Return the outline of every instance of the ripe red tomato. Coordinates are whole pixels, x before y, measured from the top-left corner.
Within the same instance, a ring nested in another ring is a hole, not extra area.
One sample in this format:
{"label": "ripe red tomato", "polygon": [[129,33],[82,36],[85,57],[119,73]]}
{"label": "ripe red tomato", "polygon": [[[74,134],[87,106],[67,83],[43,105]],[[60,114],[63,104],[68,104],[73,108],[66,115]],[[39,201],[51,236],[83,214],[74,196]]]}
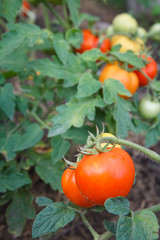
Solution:
{"label": "ripe red tomato", "polygon": [[86,208],[91,207],[95,204],[88,202],[86,198],[83,196],[82,195],[79,190],[75,181],[75,170],[73,169],[69,169],[69,168],[65,170],[62,176],[61,183],[63,191],[66,196],[70,201],[78,206]]}
{"label": "ripe red tomato", "polygon": [[[151,57],[147,57],[147,65],[143,68],[140,69],[153,80],[157,74],[158,70],[158,67],[156,61]],[[139,80],[139,84],[140,86],[144,86],[148,84],[148,80],[147,79],[144,75],[144,74],[137,70],[133,71],[137,74]],[[146,58],[146,56],[144,55],[142,55],[142,58]]]}
{"label": "ripe red tomato", "polygon": [[91,50],[92,48],[96,48],[98,43],[98,38],[93,34],[92,33],[90,30],[86,29],[84,30],[82,30],[83,37],[83,41],[80,48],[79,49],[75,49],[76,52],[82,53],[88,50]]}
{"label": "ripe red tomato", "polygon": [[21,13],[23,17],[27,17],[27,13],[26,15],[28,9],[29,10],[30,10],[30,6],[28,2],[29,1],[23,0],[22,7],[22,13]]}
{"label": "ripe red tomato", "polygon": [[123,85],[124,83],[125,88],[130,91],[132,95],[137,91],[139,84],[138,78],[134,72],[128,72],[125,70],[119,67],[118,64],[114,63],[116,64],[109,64],[105,65],[105,66],[101,72],[99,77],[99,81],[103,82],[102,83],[106,80],[111,78],[117,80],[119,80]]}
{"label": "ripe red tomato", "polygon": [[106,53],[107,51],[111,49],[111,44],[109,39],[107,38],[105,38],[100,46],[100,49],[102,53]]}
{"label": "ripe red tomato", "polygon": [[135,175],[135,171],[134,164],[130,156],[127,152],[120,148],[115,147],[111,151],[102,153],[95,155],[84,156],[82,160],[79,163],[75,171],[76,182],[79,189],[82,194],[87,197],[88,201],[92,202],[98,205],[103,205],[106,200],[111,197],[127,196],[132,187],[134,181]]}

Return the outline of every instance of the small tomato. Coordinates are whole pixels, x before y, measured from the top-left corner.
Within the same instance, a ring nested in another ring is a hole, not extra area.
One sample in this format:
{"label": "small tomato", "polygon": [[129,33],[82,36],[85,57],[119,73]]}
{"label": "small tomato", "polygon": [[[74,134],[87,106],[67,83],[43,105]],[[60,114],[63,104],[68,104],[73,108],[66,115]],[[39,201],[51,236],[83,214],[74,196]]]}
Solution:
{"label": "small tomato", "polygon": [[78,206],[86,208],[91,207],[95,204],[88,202],[86,198],[82,195],[77,186],[75,179],[75,170],[73,169],[69,169],[69,168],[65,170],[62,176],[61,183],[63,191],[66,197],[73,203]]}
{"label": "small tomato", "polygon": [[138,38],[137,38],[133,40],[128,37],[124,35],[114,35],[111,39],[111,47],[112,47],[119,44],[121,45],[121,47],[119,51],[121,52],[125,52],[129,50],[134,51],[132,52],[139,53],[144,47],[144,43],[142,39]]}
{"label": "small tomato", "polygon": [[[151,57],[147,57],[147,59],[145,55],[142,55],[142,58],[146,58],[147,63],[145,67],[140,69],[142,70],[140,71],[143,71],[147,76],[148,74],[148,78],[149,76],[151,80],[153,80],[157,74],[158,70],[158,67],[156,61]],[[137,70],[133,71],[137,74],[139,80],[139,84],[140,86],[144,86],[148,84],[148,81],[145,75],[141,72]]]}
{"label": "small tomato", "polygon": [[100,45],[100,49],[102,53],[106,53],[109,49],[110,51],[111,46],[109,38],[105,38]]}
{"label": "small tomato", "polygon": [[23,17],[27,17],[27,11],[30,10],[30,4],[27,2],[29,1],[23,0],[22,7],[22,12],[21,13]]}
{"label": "small tomato", "polygon": [[88,50],[90,50],[97,47],[98,43],[98,38],[93,34],[92,33],[90,30],[86,29],[84,30],[82,30],[83,37],[83,41],[80,48],[79,49],[75,49],[76,52],[82,53]]}
{"label": "small tomato", "polygon": [[119,81],[124,85],[126,89],[130,91],[132,95],[137,91],[139,84],[138,78],[134,72],[128,72],[125,70],[119,67],[118,64],[107,64],[103,69],[100,74],[99,79],[102,83],[106,80],[111,78]]}
{"label": "small tomato", "polygon": [[112,24],[113,24],[114,32],[127,33],[135,33],[138,26],[138,24],[135,18],[134,18],[130,15],[126,13],[121,13],[114,17]]}
{"label": "small tomato", "polygon": [[140,100],[139,107],[139,111],[141,115],[144,119],[152,119],[156,117],[160,112],[160,104],[158,100],[157,99],[153,99],[153,101],[151,96],[147,96],[145,97]]}

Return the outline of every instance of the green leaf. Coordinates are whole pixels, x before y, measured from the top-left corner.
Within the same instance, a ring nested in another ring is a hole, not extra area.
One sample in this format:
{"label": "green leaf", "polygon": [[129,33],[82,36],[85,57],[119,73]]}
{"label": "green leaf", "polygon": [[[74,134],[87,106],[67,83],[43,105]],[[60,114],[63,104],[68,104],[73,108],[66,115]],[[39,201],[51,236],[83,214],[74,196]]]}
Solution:
{"label": "green leaf", "polygon": [[22,138],[19,138],[14,147],[14,150],[15,152],[24,150],[32,147],[38,143],[41,139],[42,138],[44,133],[43,132],[43,131],[40,126],[36,123],[34,123],[30,125],[26,130],[25,134],[20,137]]}
{"label": "green leaf", "polygon": [[101,83],[97,80],[93,78],[93,76],[89,73],[85,72],[87,73],[85,73],[80,77],[79,82],[77,96],[77,98],[89,97],[90,96],[97,92],[101,87]]}
{"label": "green leaf", "polygon": [[19,132],[16,132],[16,133],[9,136],[8,137],[5,142],[5,147],[4,147],[7,153],[7,161],[10,161],[14,159],[16,155],[16,152],[14,150],[15,144],[19,141],[20,141],[21,136],[20,136]]}
{"label": "green leaf", "polygon": [[3,169],[0,173],[0,192],[4,193],[5,192],[8,190],[11,191],[13,191],[25,185],[27,185],[31,183],[31,181],[29,177],[24,173],[21,172],[20,173],[18,169],[11,167],[10,167]]}
{"label": "green leaf", "polygon": [[106,200],[104,205],[107,211],[113,214],[120,215],[126,215],[130,213],[130,207],[129,209],[130,204],[128,200],[124,197],[118,197],[114,198],[110,198]]}
{"label": "green leaf", "polygon": [[9,228],[9,232],[15,235],[15,236],[19,236],[21,235],[26,222],[26,219],[33,219],[35,216],[35,211],[32,205],[33,198],[30,192],[26,189],[23,189],[23,188],[13,193],[12,201],[10,205],[8,207],[6,213],[6,220]]}
{"label": "green leaf", "polygon": [[16,99],[17,105],[20,112],[24,115],[26,114],[28,109],[29,103],[28,99],[22,96],[18,96]]}
{"label": "green leaf", "polygon": [[68,6],[70,13],[70,17],[73,22],[74,26],[77,27],[78,27],[79,12],[80,4],[80,0],[75,0],[77,1],[73,0],[66,0],[66,2]]}
{"label": "green leaf", "polygon": [[56,63],[55,63],[48,59],[42,59],[34,61],[31,62],[30,65],[31,68],[36,71],[40,71],[42,76],[47,76],[58,79],[64,79],[64,87],[68,87],[76,85],[79,81],[79,79],[81,75],[85,70],[85,66],[84,66],[79,58],[73,54],[69,54],[67,64],[63,65]]}
{"label": "green leaf", "polygon": [[149,128],[149,123],[143,121],[137,118],[132,118],[132,119],[134,126],[132,128],[132,132],[133,130],[136,134],[141,133],[148,130]]}
{"label": "green leaf", "polygon": [[42,160],[38,161],[35,169],[37,173],[40,177],[46,184],[50,184],[51,187],[56,190],[61,190],[61,179],[63,172],[63,166],[61,162],[59,162],[55,164],[52,163],[51,159],[40,159]]}
{"label": "green leaf", "polygon": [[55,34],[53,40],[53,45],[56,53],[62,63],[65,64],[67,62],[68,58],[68,57],[69,51],[68,53],[69,48],[67,42],[63,39],[63,35],[61,34]]}
{"label": "green leaf", "polygon": [[74,210],[70,209],[62,202],[57,202],[52,204],[51,204],[44,209],[37,215],[35,220],[33,224],[32,235],[33,238],[36,238],[41,236],[47,233],[52,233],[57,231],[58,229],[63,227],[70,222],[75,218],[76,213]]}
{"label": "green leaf", "polygon": [[82,31],[78,29],[69,29],[68,31],[67,29],[66,35],[66,39],[68,42],[70,44],[74,47],[79,48],[83,40],[83,38]]}
{"label": "green leaf", "polygon": [[22,5],[22,0],[5,0],[5,2],[4,0],[0,10],[0,15],[4,17],[8,22],[12,23],[14,22],[16,17],[19,12]]}
{"label": "green leaf", "polygon": [[90,62],[94,62],[99,59],[105,57],[105,53],[104,55],[100,50],[101,49],[96,49],[96,48],[91,50],[85,51],[82,55],[81,53],[80,58],[87,62],[89,61]]}
{"label": "green leaf", "polygon": [[[26,43],[28,47],[33,47],[36,43],[39,38],[43,39],[48,37],[48,33],[40,29],[41,28],[36,25],[32,24],[21,23],[19,23],[12,26],[11,31],[5,33],[3,36],[2,40],[0,42],[0,65],[3,58],[10,55],[15,52],[14,51],[25,43]],[[13,0],[11,1],[15,2]]]}
{"label": "green leaf", "polygon": [[61,136],[65,137],[64,138],[71,140],[76,144],[82,144],[82,145],[86,144],[86,142],[88,135],[88,131],[92,132],[93,131],[92,127],[88,126],[83,126],[80,128],[75,128],[73,127],[71,128]]}
{"label": "green leaf", "polygon": [[149,128],[145,135],[145,146],[149,148],[150,147],[155,145],[160,139],[160,126],[159,124],[154,127],[150,128]]}
{"label": "green leaf", "polygon": [[11,120],[13,119],[15,108],[15,95],[13,93],[13,87],[10,83],[6,83],[3,87],[0,88],[0,108],[10,119]]}
{"label": "green leaf", "polygon": [[158,239],[158,233],[159,225],[156,217],[154,213],[148,210],[143,210],[139,212],[134,214],[132,212],[133,216],[132,217],[120,216],[119,221],[118,219],[116,238],[118,240],[129,240],[127,239],[135,240],[154,240]]}
{"label": "green leaf", "polygon": [[128,96],[130,96],[128,97],[133,96],[131,94],[120,81],[113,79],[108,79],[104,81],[103,88],[103,92],[104,100],[107,104],[111,104],[115,102],[116,99],[120,99],[118,97],[118,94]]}
{"label": "green leaf", "polygon": [[116,223],[107,221],[108,220],[104,220],[104,227],[105,227],[107,231],[111,232],[112,234],[116,234],[116,227],[117,227]]}
{"label": "green leaf", "polygon": [[3,74],[0,73],[0,85],[3,85],[5,82],[5,76],[4,78]]}
{"label": "green leaf", "polygon": [[54,137],[53,137],[51,141],[51,145],[53,149],[52,154],[52,162],[55,163],[62,159],[63,155],[64,157],[65,155],[68,151],[70,147],[70,143],[62,138],[61,136],[56,136]]}
{"label": "green leaf", "polygon": [[84,21],[89,21],[87,22],[93,23],[99,20],[99,17],[90,15],[91,14],[86,13],[82,13],[80,14],[79,15],[79,19],[78,26]]}
{"label": "green leaf", "polygon": [[151,81],[151,85],[152,89],[153,89],[158,92],[160,92],[160,81],[153,80],[155,81]]}
{"label": "green leaf", "polygon": [[138,57],[135,53],[131,51],[127,51],[126,53],[114,52],[112,52],[112,55],[116,57],[117,57],[118,60],[124,62],[125,62],[133,66],[138,68],[142,68],[145,67],[145,66],[142,59]]}
{"label": "green leaf", "polygon": [[103,101],[100,97],[96,97],[95,99],[92,98],[88,99],[84,99],[79,102],[75,100],[76,101],[71,101],[64,105],[62,105],[57,108],[58,114],[52,119],[53,125],[49,132],[49,137],[55,136],[64,133],[72,126],[76,127],[78,128],[83,126],[85,118],[87,117],[89,120],[93,121],[95,117],[95,108],[98,107],[104,107],[105,105]]}
{"label": "green leaf", "polygon": [[113,116],[116,122],[116,136],[121,136],[121,138],[123,138],[127,137],[128,133],[128,129],[130,129],[132,125],[131,118],[128,111],[130,110],[129,107],[127,100],[123,100],[125,99],[119,97],[119,98],[116,103],[115,106],[113,113]]}
{"label": "green leaf", "polygon": [[53,203],[54,202],[50,199],[45,197],[37,197],[36,199],[36,203],[40,206],[45,206]]}

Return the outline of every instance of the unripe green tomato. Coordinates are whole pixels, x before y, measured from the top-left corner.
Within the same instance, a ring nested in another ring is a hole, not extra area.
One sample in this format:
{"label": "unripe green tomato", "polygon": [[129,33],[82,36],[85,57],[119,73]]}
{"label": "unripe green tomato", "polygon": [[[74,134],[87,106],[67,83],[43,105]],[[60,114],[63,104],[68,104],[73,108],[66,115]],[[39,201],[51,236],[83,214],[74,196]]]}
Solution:
{"label": "unripe green tomato", "polygon": [[130,15],[126,13],[122,13],[114,17],[113,22],[112,21],[113,27],[115,32],[126,33],[134,33],[132,34],[136,33],[136,32],[138,25],[138,24],[135,18],[134,18]]}
{"label": "unripe green tomato", "polygon": [[146,36],[147,32],[143,27],[138,27],[137,30],[137,36],[141,38],[144,38]]}
{"label": "unripe green tomato", "polygon": [[114,32],[113,25],[109,25],[107,29],[106,28],[106,32],[107,36],[110,36],[114,34]]}
{"label": "unripe green tomato", "polygon": [[149,120],[155,118],[160,112],[160,104],[158,100],[159,99],[156,99],[152,100],[150,96],[149,96],[142,98],[139,104],[139,111],[141,115],[144,119],[148,119]]}
{"label": "unripe green tomato", "polygon": [[149,35],[153,40],[160,41],[160,23],[156,23],[152,25],[149,31]]}

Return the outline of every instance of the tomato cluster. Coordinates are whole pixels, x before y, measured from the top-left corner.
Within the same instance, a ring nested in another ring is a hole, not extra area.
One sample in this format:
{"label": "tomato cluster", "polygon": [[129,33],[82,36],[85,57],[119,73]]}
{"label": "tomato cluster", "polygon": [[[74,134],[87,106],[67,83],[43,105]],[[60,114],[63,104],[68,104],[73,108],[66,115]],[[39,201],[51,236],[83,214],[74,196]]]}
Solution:
{"label": "tomato cluster", "polygon": [[[96,205],[102,206],[107,199],[112,197],[123,196],[127,196],[131,189],[134,181],[135,175],[135,170],[133,161],[129,154],[124,150],[122,149],[120,145],[117,145],[109,151],[91,155],[85,155],[77,165],[76,169],[66,169],[63,174],[61,182],[62,188],[64,193],[69,200],[73,203],[81,207],[87,208]],[[114,136],[109,134],[104,134],[103,137],[108,136]]]}
{"label": "tomato cluster", "polygon": [[86,29],[84,29],[83,31],[82,29],[83,41],[79,49],[75,49],[76,52],[81,53],[86,52],[84,51],[90,50],[94,48],[98,48],[98,46],[103,53],[104,53],[108,51],[109,49],[110,51],[110,40],[108,38],[104,38],[102,42],[100,42],[100,38],[93,34],[90,30]]}

